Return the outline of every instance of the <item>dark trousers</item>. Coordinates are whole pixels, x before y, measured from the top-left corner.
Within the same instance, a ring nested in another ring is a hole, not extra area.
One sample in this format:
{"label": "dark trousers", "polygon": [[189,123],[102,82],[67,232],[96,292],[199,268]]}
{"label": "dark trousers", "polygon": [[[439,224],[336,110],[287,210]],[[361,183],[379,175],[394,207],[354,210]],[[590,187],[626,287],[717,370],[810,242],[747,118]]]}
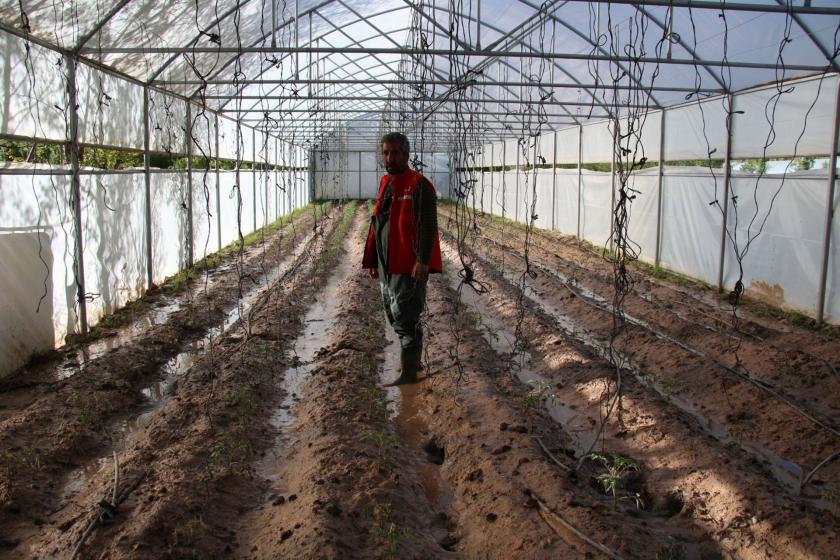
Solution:
{"label": "dark trousers", "polygon": [[388,321],[399,337],[402,349],[421,348],[423,335],[420,317],[425,305],[426,287],[426,281],[417,281],[409,275],[384,275],[380,274],[380,289],[383,303]]}

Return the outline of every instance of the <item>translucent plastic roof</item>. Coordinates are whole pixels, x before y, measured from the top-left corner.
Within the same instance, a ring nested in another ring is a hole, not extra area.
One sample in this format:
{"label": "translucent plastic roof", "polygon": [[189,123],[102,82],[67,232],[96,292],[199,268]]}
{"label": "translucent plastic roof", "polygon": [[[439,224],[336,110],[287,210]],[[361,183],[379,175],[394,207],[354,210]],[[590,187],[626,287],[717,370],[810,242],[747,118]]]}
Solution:
{"label": "translucent plastic roof", "polygon": [[450,140],[466,114],[482,135],[497,138],[515,136],[538,119],[540,128],[557,129],[640,105],[652,108],[670,106],[701,97],[730,93],[761,84],[838,69],[840,6],[837,1],[720,1],[576,2],[521,0],[475,0],[471,2],[334,0],[215,1],[89,0],[56,2],[1,0],[0,26],[19,35],[26,29],[33,38],[151,86],[189,98],[246,123],[313,138],[344,128],[340,124],[356,119],[351,140],[377,135],[382,124],[419,127],[443,143]]}

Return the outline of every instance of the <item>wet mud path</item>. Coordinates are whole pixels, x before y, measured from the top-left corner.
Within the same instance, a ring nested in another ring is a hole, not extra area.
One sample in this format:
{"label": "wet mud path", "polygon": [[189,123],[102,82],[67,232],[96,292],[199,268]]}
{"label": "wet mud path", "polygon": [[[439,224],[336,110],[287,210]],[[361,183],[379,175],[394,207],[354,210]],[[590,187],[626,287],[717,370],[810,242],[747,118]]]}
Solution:
{"label": "wet mud path", "polygon": [[[616,374],[604,357],[608,269],[591,254],[540,231],[530,257],[537,271],[521,298],[522,230],[505,223],[482,223],[473,270],[490,291],[481,295],[460,284],[456,252],[444,230],[445,273],[431,278],[428,292],[423,380],[414,386],[386,387],[399,373],[399,343],[384,318],[377,284],[359,267],[370,208],[348,204],[317,217],[305,214],[249,264],[263,279],[240,300],[236,264],[226,261],[210,271],[211,289],[180,293],[183,301],[148,324],[152,307],[130,315],[126,329],[136,329],[62,379],[54,375],[70,358],[40,365],[42,373],[11,379],[0,393],[0,441],[13,444],[0,461],[0,486],[6,492],[0,514],[0,558],[71,558],[78,545],[78,558],[412,558],[688,558],[829,558],[840,543],[836,503],[822,498],[837,482],[835,461],[827,461],[798,493],[788,474],[806,470],[837,447],[832,435],[752,383],[721,372],[726,354],[694,355],[679,345],[707,348],[724,330],[725,311],[714,306],[705,292],[641,277],[627,309],[639,322],[619,342],[632,368],[624,371],[623,424],[611,419],[597,440],[605,390]],[[799,359],[837,359],[823,335],[751,318],[747,326],[778,350],[799,345]],[[832,420],[830,396],[817,399],[791,382],[782,387],[802,408]],[[758,376],[763,359],[747,344],[746,365]],[[441,207],[441,226],[446,231],[448,207]],[[801,368],[816,383],[817,369]],[[721,402],[739,406],[723,414]]]}

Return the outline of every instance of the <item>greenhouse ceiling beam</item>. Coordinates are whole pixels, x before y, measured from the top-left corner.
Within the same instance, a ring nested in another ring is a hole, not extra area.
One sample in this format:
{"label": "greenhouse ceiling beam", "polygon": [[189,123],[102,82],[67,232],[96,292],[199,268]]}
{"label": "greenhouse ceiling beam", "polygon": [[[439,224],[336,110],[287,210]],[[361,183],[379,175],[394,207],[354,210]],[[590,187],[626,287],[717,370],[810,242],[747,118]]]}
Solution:
{"label": "greenhouse ceiling beam", "polygon": [[[468,98],[457,100],[463,102],[470,102],[488,104],[498,103],[503,105],[520,104],[543,106],[581,106],[586,107],[593,106],[592,102],[552,101],[546,101],[536,102],[526,99],[513,99],[501,100],[493,98]],[[302,101],[391,101],[391,97],[375,97],[375,98],[355,96],[324,96],[309,98],[304,98],[292,96],[275,96],[271,100],[280,101],[291,100]],[[265,109],[243,109],[239,111],[235,109],[227,109],[219,110],[220,113],[251,112],[265,112]],[[653,110],[655,108],[644,104],[631,104],[629,105],[622,105],[622,108],[649,108]],[[430,103],[441,101],[440,97],[423,100]],[[274,111],[282,111],[285,109],[275,107]]]}
{"label": "greenhouse ceiling beam", "polygon": [[[293,47],[245,47],[241,49],[233,47],[220,47],[216,48],[204,47],[108,47],[103,49],[83,48],[81,54],[136,54],[197,53],[284,54],[297,52],[301,54],[372,54],[459,56],[491,57],[502,58],[535,58],[565,60],[588,60],[614,62],[661,63],[689,66],[694,66],[698,62],[691,59],[658,59],[654,57],[641,57],[598,55],[564,52],[542,52],[467,50],[394,48],[304,47],[297,49]],[[709,66],[718,67],[758,69],[777,69],[777,63],[763,63],[743,61],[716,61],[712,60],[703,62]],[[790,70],[819,72],[824,70],[825,65],[785,64],[786,68]]]}
{"label": "greenhouse ceiling beam", "polygon": [[[677,37],[677,43],[691,55],[693,59],[709,73],[722,89],[724,93],[731,93],[730,89],[723,80],[723,77],[714,72],[704,60],[700,59],[695,50],[688,45],[678,34]],[[643,4],[637,3],[633,3],[634,6],[651,21],[657,25],[663,32],[667,32],[668,28],[665,22],[661,22],[652,15],[649,11],[645,9]],[[674,10],[671,10],[671,18],[673,19]]]}
{"label": "greenhouse ceiling beam", "polygon": [[[317,15],[334,29],[334,31],[322,34],[318,39],[322,39],[329,44],[326,37],[335,32],[341,33],[353,44],[358,47],[362,47],[361,43],[349,35],[342,29],[338,27],[325,17],[319,11],[315,11]],[[378,84],[384,83],[379,76],[374,76],[370,70],[362,67],[359,60],[355,60],[346,55],[343,55],[348,61],[361,69],[364,73]],[[355,24],[362,21],[368,25],[375,31],[382,35],[382,31],[375,26],[363,16],[353,10],[343,2],[340,3],[358,18]],[[387,72],[399,76],[400,74],[399,67],[395,70],[386,62],[376,55],[371,55],[378,63],[380,67],[386,68]],[[440,78],[444,77],[433,68],[424,64],[424,67]],[[385,35],[388,39],[396,48],[402,47],[389,36]],[[259,75],[263,74],[269,69],[262,69]],[[372,95],[377,95],[370,88],[366,88],[370,90]],[[394,10],[390,10],[379,14],[386,13]],[[279,84],[286,83],[281,80]],[[336,69],[341,68],[337,66]]]}
{"label": "greenhouse ceiling beam", "polygon": [[[731,2],[722,2],[718,0],[645,0],[644,5],[658,7],[667,7],[699,9],[707,9],[721,11],[740,11],[786,13],[788,12],[807,15],[840,15],[840,8],[807,6],[763,4],[759,3]],[[592,0],[592,3],[619,4],[635,4],[639,1],[627,0]]]}
{"label": "greenhouse ceiling beam", "polygon": [[[540,52],[529,44],[522,40],[524,33],[513,39],[511,39],[517,28],[515,28],[507,32],[494,26],[485,23],[485,27],[494,31],[500,34],[500,38],[490,45],[485,51],[492,53],[496,52],[499,45],[513,43],[514,45],[518,43],[527,48],[534,53]],[[503,56],[499,54],[489,54],[486,58],[475,65],[462,75],[465,77],[471,73],[489,66],[494,60],[498,60],[500,64],[505,64],[510,67],[509,63],[503,60]],[[449,32],[436,22],[434,17],[430,17],[421,10],[418,9],[418,13],[430,21],[436,27],[442,30],[445,38]],[[556,67],[572,81],[578,83],[577,79],[564,69],[552,61],[552,65]],[[539,21],[542,12],[532,15],[520,24],[519,28],[526,26],[529,21],[535,18]],[[473,20],[469,14],[459,14],[460,17],[464,17],[469,21]],[[550,5],[546,7],[546,14],[548,9],[556,4],[558,0],[554,0]],[[473,51],[472,47],[467,45],[465,50]],[[505,88],[506,91],[510,92],[510,88]],[[480,24],[477,32],[480,34]],[[464,46],[463,42],[457,42],[461,45]],[[594,101],[594,95],[590,94]],[[404,0],[407,4],[409,0]],[[432,9],[436,9],[433,4]],[[447,56],[453,56],[448,53]],[[427,48],[424,52],[428,52]]]}
{"label": "greenhouse ceiling beam", "polygon": [[[832,53],[826,49],[813,33],[810,28],[802,19],[798,13],[795,12],[790,14],[793,19],[811,40],[820,52],[825,56],[829,63],[826,69],[826,71],[830,68],[836,72],[840,71],[840,66],[836,58],[837,53]],[[777,3],[784,5],[783,1],[777,0]]]}
{"label": "greenhouse ceiling beam", "polygon": [[[245,82],[249,85],[293,85],[326,84],[359,85],[371,83],[379,85],[421,85],[442,86],[463,85],[460,81],[446,79],[438,80],[415,80],[383,79],[375,77],[369,79],[349,78],[345,79],[335,78],[290,81],[282,80],[254,80],[238,81],[239,85]],[[590,84],[579,84],[502,80],[483,80],[469,83],[474,87],[490,87],[503,86],[507,87],[534,86],[558,89],[570,89],[595,88]],[[697,92],[698,88],[663,86],[655,86],[651,89],[663,92],[671,92],[686,93]],[[200,84],[200,80],[175,80],[173,81],[156,81],[155,85],[161,86],[192,85]],[[612,90],[636,90],[634,86],[615,84],[598,84],[597,88]],[[727,93],[721,88],[702,88],[698,91],[702,93],[721,94]],[[212,85],[237,85],[235,80],[216,80],[207,84]],[[250,95],[236,96],[242,99],[257,99],[271,96],[270,92],[263,96]],[[226,99],[231,95],[206,95],[206,99]]]}
{"label": "greenhouse ceiling beam", "polygon": [[[609,54],[598,43],[593,43],[591,39],[555,15],[546,11],[546,18],[550,20],[558,23],[583,40],[587,43],[594,49],[598,50],[601,54]],[[657,107],[662,106],[659,102],[641,82],[628,70],[626,66],[620,63],[616,63],[621,70],[634,84],[637,89],[646,90],[648,94],[653,100]],[[541,10],[541,6],[536,6],[526,0],[518,0],[533,9]],[[594,90],[597,92],[597,88]]]}
{"label": "greenhouse ceiling beam", "polygon": [[[228,18],[251,0],[245,0],[240,2],[235,3],[234,6],[218,17],[207,29],[211,29],[220,25],[224,19]],[[152,75],[147,81],[149,84],[162,74],[182,53],[175,53],[164,62]],[[203,35],[199,34],[189,42],[187,48],[197,44]]]}
{"label": "greenhouse ceiling beam", "polygon": [[[360,18],[375,31],[377,31],[381,36],[386,38],[391,44],[398,48],[401,47],[388,33],[385,33],[371,22],[367,17],[362,15],[342,0],[338,0],[338,2],[357,17]],[[420,63],[423,68],[431,72],[438,79],[443,79],[444,75],[433,66],[429,66],[421,59]],[[405,56],[401,56],[397,69],[394,73],[397,76],[401,75],[399,66]],[[361,46],[360,42],[351,38],[351,41],[358,46]],[[349,35],[345,31],[341,30],[342,33],[349,38]],[[375,57],[377,61],[381,61],[380,57]],[[409,34],[413,31],[409,28]],[[385,64],[386,67],[390,68],[390,66]],[[335,25],[330,22],[333,26]]]}
{"label": "greenhouse ceiling beam", "polygon": [[133,0],[121,0],[86,34],[79,39],[73,51],[74,53],[78,53],[87,43],[95,35],[118,13]]}
{"label": "greenhouse ceiling beam", "polygon": [[[340,53],[348,62],[356,67],[362,72],[368,76],[371,80],[375,80],[375,78],[368,69],[360,65],[359,61],[351,58],[344,53]],[[317,10],[312,11],[319,16],[319,17],[333,27],[335,31],[343,33],[351,42],[355,40],[345,33],[317,11]],[[304,71],[309,70],[313,65],[317,65],[322,59],[318,58],[313,62],[311,54],[308,63],[304,68]],[[328,46],[333,47],[333,45],[325,38],[333,32],[323,34],[316,39],[319,41],[323,40]],[[391,68],[377,57],[376,59],[378,63],[390,69]],[[373,95],[378,94],[371,87],[365,88]],[[265,68],[260,71],[259,76],[266,72],[271,68]],[[223,103],[220,108],[226,107],[227,103]],[[290,54],[282,58],[292,58]],[[273,87],[269,94],[277,89]],[[313,39],[310,36],[310,45]],[[343,68],[337,65],[336,68]],[[360,46],[357,42],[355,45]]]}
{"label": "greenhouse ceiling beam", "polygon": [[[240,49],[236,49],[237,56],[233,57],[218,68],[214,74],[207,77],[213,79],[219,76],[231,64],[243,54],[248,54]],[[334,0],[326,0],[304,11],[304,16],[310,12],[314,12],[336,1]],[[294,17],[289,20],[270,32],[273,35],[288,25],[294,22]],[[269,36],[269,32],[265,34],[253,42],[250,48],[255,48]],[[375,15],[382,15],[405,9],[400,7],[398,8],[393,8],[379,12]],[[285,53],[291,55],[302,50],[298,47],[288,47]],[[345,25],[351,25],[357,22],[346,22]],[[326,37],[329,33],[324,33],[320,37]]]}

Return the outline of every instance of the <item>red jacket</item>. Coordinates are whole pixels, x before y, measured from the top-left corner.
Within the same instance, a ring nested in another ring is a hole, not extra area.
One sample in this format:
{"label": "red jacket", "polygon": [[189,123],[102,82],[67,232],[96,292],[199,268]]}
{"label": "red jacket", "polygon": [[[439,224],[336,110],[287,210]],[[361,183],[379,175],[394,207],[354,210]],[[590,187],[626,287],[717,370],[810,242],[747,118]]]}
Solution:
{"label": "red jacket", "polygon": [[[400,174],[382,176],[373,214],[377,216],[384,191],[390,179],[393,195],[390,214],[388,270],[389,274],[410,274],[417,259],[415,250],[418,234],[414,208],[414,194],[424,177],[416,171],[408,168]],[[369,230],[363,258],[363,268],[376,268],[378,263],[373,227],[373,223]],[[438,273],[442,271],[442,266],[439,239],[437,232],[429,262],[430,273]],[[434,195],[434,187],[426,180]]]}

